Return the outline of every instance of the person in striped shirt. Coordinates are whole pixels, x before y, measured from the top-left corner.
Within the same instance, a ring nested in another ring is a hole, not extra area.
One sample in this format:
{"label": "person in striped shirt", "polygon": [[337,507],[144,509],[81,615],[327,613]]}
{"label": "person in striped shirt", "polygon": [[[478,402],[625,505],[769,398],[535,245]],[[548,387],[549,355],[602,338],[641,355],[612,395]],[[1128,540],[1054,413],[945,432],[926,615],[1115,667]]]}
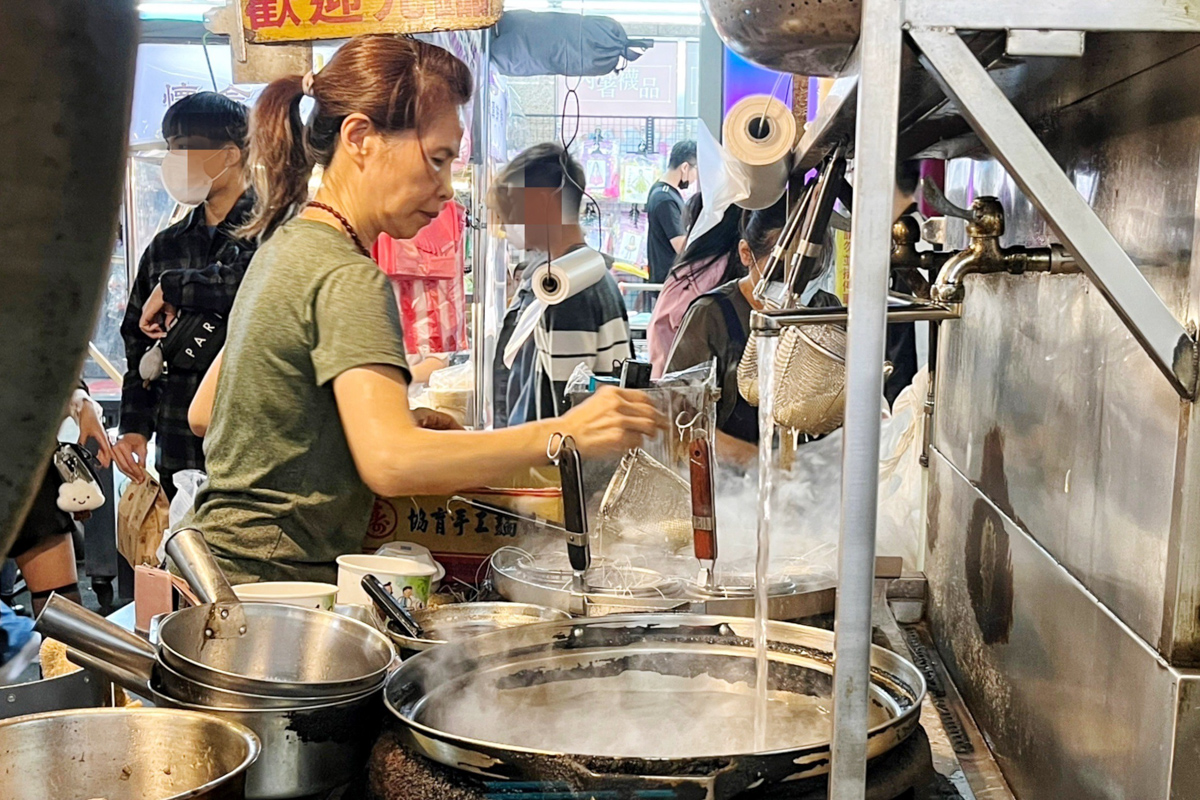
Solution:
{"label": "person in striped shirt", "polygon": [[559,144],[546,142],[523,151],[501,171],[493,183],[491,200],[508,232],[510,244],[523,248],[530,256],[517,291],[507,311],[497,346],[495,365],[495,419],[498,427],[557,416],[567,411],[566,381],[581,363],[600,376],[619,373],[620,362],[633,357],[626,305],[611,272],[613,258],[600,254],[611,270],[597,283],[555,305],[547,306],[523,343],[509,344],[526,331],[517,323],[536,300],[530,279],[538,266],[588,247],[579,219],[586,177],[580,164]]}

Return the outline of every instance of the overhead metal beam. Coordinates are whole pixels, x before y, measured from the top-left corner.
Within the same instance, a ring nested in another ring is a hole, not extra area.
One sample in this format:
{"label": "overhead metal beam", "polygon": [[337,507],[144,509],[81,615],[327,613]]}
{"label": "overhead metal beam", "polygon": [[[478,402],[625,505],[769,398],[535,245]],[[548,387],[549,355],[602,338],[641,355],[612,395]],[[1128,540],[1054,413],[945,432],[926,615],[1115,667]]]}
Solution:
{"label": "overhead metal beam", "polygon": [[1200,5],[1192,0],[1093,0],[1089,2],[1073,0],[907,0],[904,25],[923,28],[947,27],[969,30],[1001,30],[1014,29],[1104,31],[1200,32]]}
{"label": "overhead metal beam", "polygon": [[846,372],[846,394],[837,609],[835,623],[835,665],[833,679],[833,731],[829,797],[833,800],[861,800],[865,795],[872,619],[877,515],[880,426],[897,144],[902,48],[902,0],[863,0],[856,132],[857,152],[853,182],[855,207],[852,219]]}
{"label": "overhead metal beam", "polygon": [[[1182,397],[1194,399],[1196,388],[1196,343],[1158,295],[1034,133],[954,30],[913,29],[909,32],[922,53],[926,65],[957,104],[972,127],[1030,199],[1137,340]],[[1139,7],[1145,3],[1130,2]]]}

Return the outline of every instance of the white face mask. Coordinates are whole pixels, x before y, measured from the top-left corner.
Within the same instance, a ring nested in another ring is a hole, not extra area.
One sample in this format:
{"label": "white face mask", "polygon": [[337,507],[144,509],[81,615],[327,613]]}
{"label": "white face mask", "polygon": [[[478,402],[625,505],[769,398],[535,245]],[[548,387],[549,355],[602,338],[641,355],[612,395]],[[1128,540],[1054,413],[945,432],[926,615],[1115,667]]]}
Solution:
{"label": "white face mask", "polygon": [[524,225],[510,224],[505,224],[503,227],[506,238],[510,246],[524,252],[526,248]]}
{"label": "white face mask", "polygon": [[[191,206],[197,206],[206,200],[214,182],[225,170],[213,177],[209,177],[204,169],[208,159],[201,160],[189,156],[189,151],[177,150],[167,152],[162,161],[161,175],[164,186],[171,197],[181,204]],[[189,160],[196,162],[193,168],[189,169]],[[211,158],[218,154],[208,156]]]}

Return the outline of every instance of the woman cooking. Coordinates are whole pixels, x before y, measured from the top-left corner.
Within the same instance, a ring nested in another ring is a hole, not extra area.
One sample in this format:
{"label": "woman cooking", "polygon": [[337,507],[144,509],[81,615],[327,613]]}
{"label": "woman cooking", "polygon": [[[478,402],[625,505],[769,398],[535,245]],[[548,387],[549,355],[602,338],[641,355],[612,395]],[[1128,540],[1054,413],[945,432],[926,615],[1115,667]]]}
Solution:
{"label": "woman cooking", "polygon": [[[445,494],[498,481],[518,470],[547,464],[547,445],[554,432],[574,437],[583,456],[617,454],[657,431],[664,423],[642,393],[605,390],[560,418],[498,431],[458,432],[444,416],[427,411],[410,412],[406,391],[410,378],[397,308],[386,278],[366,251],[381,233],[407,240],[431,221],[452,196],[451,170],[463,133],[458,111],[470,98],[472,79],[467,66],[445,50],[404,37],[368,36],[351,40],[319,74],[278,79],[264,90],[251,118],[250,160],[259,201],[245,234],[269,237],[253,260],[230,318],[226,346],[194,400],[189,420],[196,431],[206,431],[207,481],[186,524],[201,530],[231,581],[334,579],[336,556],[360,550],[375,496]],[[324,166],[323,182],[313,201],[305,203],[314,163]],[[301,122],[300,102],[307,95],[315,104],[307,122]]]}

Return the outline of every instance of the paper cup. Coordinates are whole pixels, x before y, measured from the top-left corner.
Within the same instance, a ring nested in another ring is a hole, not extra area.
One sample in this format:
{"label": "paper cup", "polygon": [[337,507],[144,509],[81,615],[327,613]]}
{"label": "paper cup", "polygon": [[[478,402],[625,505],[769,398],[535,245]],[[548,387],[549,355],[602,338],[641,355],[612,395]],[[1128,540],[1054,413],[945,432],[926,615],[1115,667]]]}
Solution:
{"label": "paper cup", "polygon": [[339,587],[332,584],[317,582],[281,581],[279,582],[264,582],[235,586],[234,591],[239,599],[245,602],[263,602],[297,606],[331,611],[335,603]]}
{"label": "paper cup", "polygon": [[338,558],[338,604],[372,605],[372,601],[361,586],[362,578],[369,574],[374,575],[402,605],[412,610],[418,610],[426,606],[430,597],[432,577],[439,571],[435,567],[414,559],[399,557],[367,555],[346,555]]}

